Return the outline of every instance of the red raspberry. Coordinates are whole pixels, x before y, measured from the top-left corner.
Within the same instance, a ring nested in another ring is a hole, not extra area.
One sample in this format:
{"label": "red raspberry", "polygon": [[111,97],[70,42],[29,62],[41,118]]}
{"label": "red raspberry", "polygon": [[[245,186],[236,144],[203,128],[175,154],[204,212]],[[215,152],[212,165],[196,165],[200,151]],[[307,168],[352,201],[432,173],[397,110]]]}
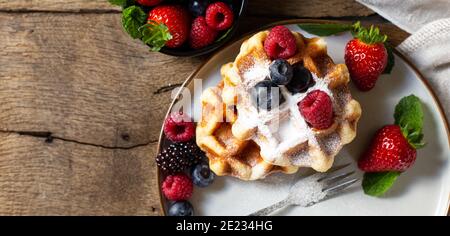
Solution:
{"label": "red raspberry", "polygon": [[186,142],[190,140],[194,137],[195,127],[195,126],[190,117],[182,113],[172,113],[166,120],[164,126],[164,132],[168,139],[174,142]]}
{"label": "red raspberry", "polygon": [[199,49],[207,46],[213,43],[217,37],[218,31],[215,30],[207,25],[206,21],[204,17],[201,16],[196,18],[193,22],[191,29],[190,38],[190,46],[194,49]]}
{"label": "red raspberry", "polygon": [[332,102],[329,96],[325,92],[318,90],[314,90],[307,95],[298,105],[301,113],[305,119],[313,128],[320,129],[327,129],[332,125],[333,121],[333,113]]}
{"label": "red raspberry", "polygon": [[271,31],[264,43],[264,48],[268,56],[272,59],[288,59],[296,54],[297,50],[297,46],[295,37],[289,29],[284,26],[275,26]]}
{"label": "red raspberry", "polygon": [[193,191],[193,185],[192,181],[187,175],[183,174],[179,174],[175,175],[170,175],[166,177],[162,184],[162,191],[165,197],[170,200],[173,201],[181,201],[189,199],[192,195]]}
{"label": "red raspberry", "polygon": [[233,25],[234,17],[233,12],[228,5],[223,2],[216,2],[209,5],[206,11],[206,21],[209,26],[214,29],[219,31],[228,29],[229,28]]}

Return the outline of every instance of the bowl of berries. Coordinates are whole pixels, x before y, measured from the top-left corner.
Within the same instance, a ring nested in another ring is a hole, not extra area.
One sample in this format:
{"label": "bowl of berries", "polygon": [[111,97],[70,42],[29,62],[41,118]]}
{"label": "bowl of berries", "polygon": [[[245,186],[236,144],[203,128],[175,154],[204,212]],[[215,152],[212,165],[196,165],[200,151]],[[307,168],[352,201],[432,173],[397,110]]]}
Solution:
{"label": "bowl of berries", "polygon": [[231,39],[237,28],[241,16],[246,8],[247,0],[135,0],[109,0],[109,2],[122,7],[122,24],[124,29],[133,39],[140,40],[150,48],[150,51],[155,51],[174,56],[187,57],[191,57],[203,55],[214,51],[224,45]]}

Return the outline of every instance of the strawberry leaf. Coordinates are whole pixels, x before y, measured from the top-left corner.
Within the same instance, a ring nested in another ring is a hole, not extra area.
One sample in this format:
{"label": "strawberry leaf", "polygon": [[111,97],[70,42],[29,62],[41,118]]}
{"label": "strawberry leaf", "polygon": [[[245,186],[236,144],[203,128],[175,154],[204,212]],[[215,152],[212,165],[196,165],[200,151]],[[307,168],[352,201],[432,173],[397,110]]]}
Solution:
{"label": "strawberry leaf", "polygon": [[139,29],[142,35],[142,41],[146,44],[150,46],[152,52],[153,51],[160,51],[162,47],[164,47],[167,41],[171,40],[172,36],[169,31],[168,27],[164,24],[159,24],[155,22],[149,22],[149,23],[142,26]]}
{"label": "strawberry leaf", "polygon": [[384,195],[393,185],[398,177],[399,177],[401,173],[399,172],[381,172],[379,173],[365,173],[364,176],[362,184],[363,189],[365,193],[365,194],[376,197],[380,197]]}
{"label": "strawberry leaf", "polygon": [[344,32],[350,31],[354,29],[354,25],[344,24],[310,24],[304,23],[306,24],[299,24],[298,26],[305,31],[311,34],[313,34],[319,36],[329,36]]}
{"label": "strawberry leaf", "polygon": [[395,58],[393,50],[393,47],[387,42],[384,43],[384,44],[388,54],[388,62],[386,67],[383,73],[384,74],[389,74],[393,71],[392,70],[395,65]]}
{"label": "strawberry leaf", "polygon": [[368,29],[364,27],[360,26],[360,24],[357,24],[359,25],[355,26],[354,34],[353,34],[355,38],[357,38],[363,42],[367,44],[370,44],[385,43],[387,39],[387,36],[385,35],[380,34],[380,32],[379,28],[373,26],[373,25]]}
{"label": "strawberry leaf", "polygon": [[132,38],[137,39],[142,37],[142,34],[139,28],[146,23],[147,17],[147,15],[140,7],[136,6],[131,6],[123,10],[122,15],[122,23],[124,28],[127,32]]}
{"label": "strawberry leaf", "polygon": [[421,102],[419,98],[413,95],[411,95],[402,99],[396,107],[394,115],[395,123],[401,127],[403,134],[407,139],[410,144],[416,149],[420,148],[424,146],[423,139],[423,132],[422,134],[423,126],[423,112]]}

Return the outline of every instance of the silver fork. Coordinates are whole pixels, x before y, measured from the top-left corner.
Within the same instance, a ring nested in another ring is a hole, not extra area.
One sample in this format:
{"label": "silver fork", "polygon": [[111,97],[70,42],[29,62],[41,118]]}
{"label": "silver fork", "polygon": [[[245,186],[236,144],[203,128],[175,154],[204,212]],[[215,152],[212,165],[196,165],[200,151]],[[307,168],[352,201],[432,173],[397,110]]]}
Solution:
{"label": "silver fork", "polygon": [[287,197],[281,201],[253,213],[249,216],[266,216],[276,211],[289,206],[294,206],[309,207],[323,200],[341,192],[358,181],[358,178],[348,178],[355,174],[355,171],[340,173],[337,172],[351,165],[349,164],[334,168],[331,173],[320,173],[301,179],[292,186]]}

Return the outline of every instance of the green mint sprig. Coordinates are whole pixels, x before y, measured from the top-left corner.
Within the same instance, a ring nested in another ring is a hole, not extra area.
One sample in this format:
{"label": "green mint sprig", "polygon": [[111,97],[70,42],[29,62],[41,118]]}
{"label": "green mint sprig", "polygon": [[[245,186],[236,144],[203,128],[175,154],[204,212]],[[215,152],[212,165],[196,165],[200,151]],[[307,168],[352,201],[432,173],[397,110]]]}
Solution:
{"label": "green mint sprig", "polygon": [[355,30],[355,26],[361,24],[358,22],[353,25],[347,24],[336,24],[338,23],[324,24],[309,23],[299,24],[298,26],[305,31],[311,34],[317,35],[322,37],[335,35],[341,33]]}
{"label": "green mint sprig", "polygon": [[395,120],[395,124],[400,126],[403,134],[411,145],[416,149],[424,147],[423,138],[423,121],[424,117],[421,103],[419,98],[411,94],[410,96],[403,98],[400,102],[396,107],[394,115]]}
{"label": "green mint sprig", "polygon": [[140,39],[142,38],[142,34],[140,30],[139,31],[140,27],[146,24],[147,16],[147,15],[140,7],[136,6],[131,6],[123,10],[122,15],[122,23],[124,28],[130,36],[134,39]]}
{"label": "green mint sprig", "polygon": [[402,173],[398,172],[382,172],[378,173],[365,173],[364,176],[362,184],[363,188],[365,194],[376,197],[380,197],[384,195],[394,184],[397,179],[400,175]]}

